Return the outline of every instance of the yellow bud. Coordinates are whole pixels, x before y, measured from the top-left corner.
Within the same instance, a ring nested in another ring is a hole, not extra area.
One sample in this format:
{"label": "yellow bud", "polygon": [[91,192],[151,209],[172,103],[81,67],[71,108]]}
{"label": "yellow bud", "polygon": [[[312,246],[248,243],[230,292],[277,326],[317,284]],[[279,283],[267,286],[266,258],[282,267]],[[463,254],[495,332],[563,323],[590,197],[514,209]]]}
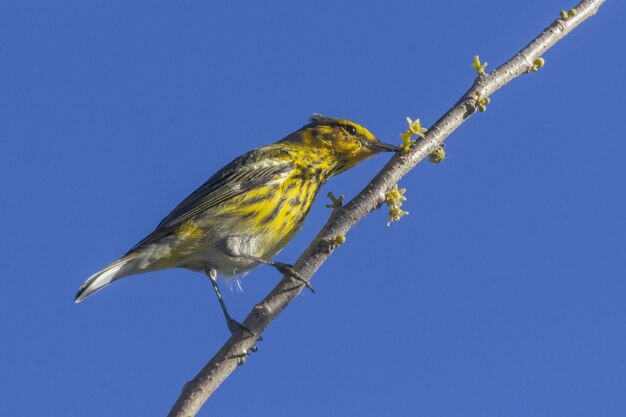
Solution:
{"label": "yellow bud", "polygon": [[570,9],[568,13],[568,14],[570,17],[574,17],[578,14],[577,13],[575,9]]}
{"label": "yellow bud", "polygon": [[486,106],[482,104],[481,103],[478,107],[478,110],[481,112],[485,112],[486,110]]}
{"label": "yellow bud", "polygon": [[344,195],[340,195],[339,197],[336,197],[332,191],[327,194],[327,197],[331,200],[332,204],[329,204],[325,206],[328,208],[332,208],[334,212],[334,210],[342,207],[344,198]]}
{"label": "yellow bud", "polygon": [[476,69],[477,73],[480,75],[484,73],[484,70],[487,65],[488,65],[487,62],[481,63],[478,55],[475,55],[474,58],[473,62],[471,66]]}
{"label": "yellow bud", "polygon": [[560,13],[560,17],[564,20],[567,20],[569,17],[568,13],[566,11],[562,10]]}
{"label": "yellow bud", "polygon": [[541,68],[543,67],[545,63],[545,59],[541,57],[539,57],[534,60],[534,64],[537,68]]}
{"label": "yellow bud", "polygon": [[334,238],[334,242],[338,245],[345,243],[346,239],[345,235],[339,235]]}
{"label": "yellow bud", "polygon": [[404,215],[409,213],[400,209],[402,203],[407,200],[403,195],[406,191],[406,189],[399,189],[396,183],[393,188],[386,193],[385,197],[385,201],[389,208],[388,222],[387,225],[389,226],[392,221],[397,221]]}
{"label": "yellow bud", "polygon": [[445,157],[445,151],[443,147],[444,146],[440,146],[428,156],[430,163],[437,164],[443,161]]}

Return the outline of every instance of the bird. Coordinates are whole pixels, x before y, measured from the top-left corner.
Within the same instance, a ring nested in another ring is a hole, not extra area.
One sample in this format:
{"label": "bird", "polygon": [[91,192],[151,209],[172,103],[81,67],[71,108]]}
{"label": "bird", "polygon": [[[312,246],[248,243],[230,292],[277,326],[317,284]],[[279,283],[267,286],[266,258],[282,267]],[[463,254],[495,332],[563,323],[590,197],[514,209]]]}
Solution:
{"label": "bird", "polygon": [[289,264],[273,261],[274,257],[300,230],[320,189],[328,179],[353,167],[371,156],[384,152],[397,152],[401,148],[380,141],[364,127],[351,121],[314,114],[306,125],[277,142],[250,151],[238,157],[217,172],[173,209],[158,225],[155,230],[138,243],[123,256],[89,277],[79,288],[74,302],[78,303],[117,280],[128,276],[171,268],[182,268],[206,274],[210,279],[231,332],[242,325],[230,317],[218,285],[216,277],[240,275],[262,264],[270,265],[285,273],[298,277]]}

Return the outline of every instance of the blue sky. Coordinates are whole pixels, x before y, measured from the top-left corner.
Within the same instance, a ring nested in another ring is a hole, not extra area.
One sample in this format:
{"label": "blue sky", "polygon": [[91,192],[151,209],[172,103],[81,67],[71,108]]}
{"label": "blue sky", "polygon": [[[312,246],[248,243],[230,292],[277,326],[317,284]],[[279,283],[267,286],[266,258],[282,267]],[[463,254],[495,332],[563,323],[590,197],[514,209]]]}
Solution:
{"label": "blue sky", "polygon": [[[275,141],[303,125],[313,112],[359,121],[384,141],[398,142],[407,115],[431,125],[467,88],[473,79],[472,58],[477,53],[493,67],[508,59],[572,3],[568,1],[501,2],[493,0],[424,2],[320,1],[235,2],[5,1],[0,4],[0,226],[0,416],[164,416],[183,387],[229,336],[208,280],[195,272],[172,270],[121,280],[78,306],[71,301],[82,280],[121,255],[153,229],[174,206],[222,166],[244,151]],[[625,3],[611,0],[595,16],[545,55],[546,65],[539,73],[522,77],[494,95],[486,113],[472,118],[447,141],[447,159],[439,165],[422,164],[403,179],[410,215],[387,228],[385,210],[376,211],[358,225],[312,281],[318,294],[303,293],[267,331],[258,351],[211,398],[199,415],[331,416],[622,416],[626,407],[626,163],[626,146],[621,121],[626,88],[624,75]],[[223,291],[234,316],[242,318],[280,279],[272,268],[260,267],[243,279],[244,292]],[[352,197],[389,158],[385,154],[329,181],[324,190]],[[329,216],[324,197],[317,200],[300,234],[277,258],[294,262]]]}

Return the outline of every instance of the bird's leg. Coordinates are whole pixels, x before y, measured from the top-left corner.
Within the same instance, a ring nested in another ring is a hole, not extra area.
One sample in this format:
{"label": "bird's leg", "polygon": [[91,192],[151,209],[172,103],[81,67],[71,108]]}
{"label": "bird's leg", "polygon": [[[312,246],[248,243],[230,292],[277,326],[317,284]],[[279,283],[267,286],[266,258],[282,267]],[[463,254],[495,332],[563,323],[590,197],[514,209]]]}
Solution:
{"label": "bird's leg", "polygon": [[[217,272],[215,269],[207,268],[206,267],[205,272],[211,281],[214,290],[216,294],[222,310],[226,320],[227,325],[231,333],[235,333],[240,328],[244,330],[254,337],[258,337],[252,332],[246,326],[232,318],[228,311],[217,282]],[[252,350],[255,351],[256,349],[256,345]],[[258,340],[262,340],[260,336]]]}
{"label": "bird's leg", "polygon": [[307,288],[312,292],[315,293],[315,291],[308,281],[303,278],[294,270],[292,265],[286,263],[270,260],[265,259],[251,255],[239,253],[238,257],[250,260],[274,267],[277,271],[285,275],[288,275],[299,281]]}

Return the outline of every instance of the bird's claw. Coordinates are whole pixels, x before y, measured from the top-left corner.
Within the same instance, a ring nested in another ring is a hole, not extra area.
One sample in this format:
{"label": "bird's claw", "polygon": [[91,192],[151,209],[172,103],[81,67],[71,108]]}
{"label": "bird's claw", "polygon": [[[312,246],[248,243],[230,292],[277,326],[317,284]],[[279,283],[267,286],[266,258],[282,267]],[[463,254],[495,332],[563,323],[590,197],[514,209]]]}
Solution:
{"label": "bird's claw", "polygon": [[[231,334],[235,334],[238,330],[242,330],[246,332],[252,337],[256,338],[259,342],[263,340],[262,336],[258,336],[248,328],[248,327],[241,323],[231,318],[227,321],[227,323],[228,327],[231,333]],[[257,351],[256,346],[252,349],[252,351]]]}
{"label": "bird's claw", "polygon": [[[231,334],[235,334],[240,329],[248,333],[252,337],[254,337],[258,342],[263,340],[262,336],[258,336],[251,331],[248,327],[241,323],[231,318],[227,322],[228,327],[231,332]],[[258,348],[256,344],[253,344],[248,350],[245,354],[238,358],[238,365],[244,365],[245,361],[247,355],[252,352],[253,353],[258,351]]]}
{"label": "bird's claw", "polygon": [[314,289],[308,281],[300,276],[294,269],[292,265],[276,261],[274,265],[279,272],[285,275],[288,275],[299,281],[307,288],[313,293],[315,293]]}

